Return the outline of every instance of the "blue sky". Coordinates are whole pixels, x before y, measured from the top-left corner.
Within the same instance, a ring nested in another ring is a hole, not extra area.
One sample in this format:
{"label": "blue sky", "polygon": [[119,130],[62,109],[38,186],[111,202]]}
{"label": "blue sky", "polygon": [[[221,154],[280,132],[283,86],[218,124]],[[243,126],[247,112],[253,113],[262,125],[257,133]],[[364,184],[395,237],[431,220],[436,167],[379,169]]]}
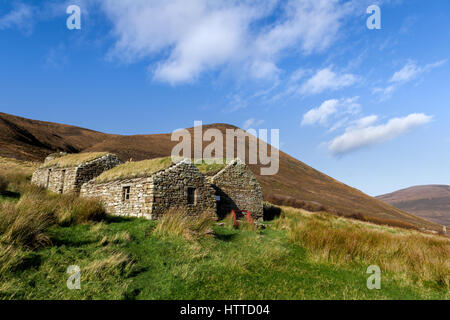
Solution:
{"label": "blue sky", "polygon": [[[281,150],[341,181],[372,195],[390,192],[400,188],[423,184],[450,184],[450,60],[450,2],[446,0],[372,1],[302,0],[288,1],[268,0],[262,1],[152,0],[16,1],[0,0],[0,111],[29,118],[71,124],[110,133],[129,134],[166,133],[182,127],[191,127],[196,119],[205,123],[224,122],[247,128],[280,129]],[[73,3],[81,7],[81,30],[68,30],[66,8]],[[368,5],[377,4],[381,9],[381,30],[369,30],[366,25]]]}

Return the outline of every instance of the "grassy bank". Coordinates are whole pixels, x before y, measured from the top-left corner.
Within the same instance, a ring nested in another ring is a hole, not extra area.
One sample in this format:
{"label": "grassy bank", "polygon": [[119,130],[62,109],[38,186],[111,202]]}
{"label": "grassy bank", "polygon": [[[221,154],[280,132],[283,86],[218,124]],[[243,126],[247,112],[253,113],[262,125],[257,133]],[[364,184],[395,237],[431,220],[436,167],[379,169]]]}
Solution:
{"label": "grassy bank", "polygon": [[[230,220],[219,226],[206,215],[196,219],[189,218],[176,211],[159,222],[104,216],[98,202],[89,202],[73,197],[55,195],[30,187],[25,178],[18,186],[11,182],[0,206],[0,299],[449,299],[449,241],[443,237],[424,235],[415,231],[379,226],[332,216],[324,213],[311,213],[303,210],[283,207],[281,216],[266,224],[266,229],[256,229],[244,224],[240,229],[234,229]],[[366,286],[368,265],[377,264],[382,270],[380,290],[369,290]],[[81,290],[69,290],[65,284],[68,278],[67,267],[77,265],[81,270]],[[20,198],[10,197],[19,192]]]}

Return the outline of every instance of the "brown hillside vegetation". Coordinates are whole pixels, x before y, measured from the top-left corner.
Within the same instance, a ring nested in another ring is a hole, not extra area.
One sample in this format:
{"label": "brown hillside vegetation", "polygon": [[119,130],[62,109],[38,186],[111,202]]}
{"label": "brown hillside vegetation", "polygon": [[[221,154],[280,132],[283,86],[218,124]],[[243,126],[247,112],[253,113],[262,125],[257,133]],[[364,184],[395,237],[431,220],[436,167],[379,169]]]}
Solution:
{"label": "brown hillside vegetation", "polygon": [[106,134],[90,130],[67,125],[27,119],[3,113],[0,112],[0,156],[9,157],[25,160],[41,161],[50,153],[57,151],[63,151],[71,153],[79,152],[92,145],[102,141],[111,135]]}
{"label": "brown hillside vegetation", "polygon": [[[52,152],[59,151],[111,152],[117,154],[124,162],[131,158],[135,161],[170,156],[172,148],[178,143],[171,141],[171,134],[136,135],[130,136],[110,135],[70,126],[25,119],[0,113],[0,148],[0,155],[30,160],[43,160],[46,155]],[[442,230],[441,226],[402,211],[346,185],[316,170],[296,159],[280,151],[280,168],[278,174],[271,176],[260,176],[260,165],[250,165],[251,169],[255,174],[262,186],[265,199],[281,197],[290,197],[298,201],[322,206],[328,211],[347,216],[351,216],[365,220],[376,219],[378,223],[395,221],[399,224],[435,230]],[[213,124],[204,126],[203,130],[210,128],[216,128],[223,132],[227,129],[236,129],[236,127],[225,124]],[[203,143],[204,148],[209,143]]]}
{"label": "brown hillside vegetation", "polygon": [[429,220],[443,225],[450,226],[450,185],[426,185],[424,186],[416,186],[379,196],[376,198],[378,199],[400,209]]}

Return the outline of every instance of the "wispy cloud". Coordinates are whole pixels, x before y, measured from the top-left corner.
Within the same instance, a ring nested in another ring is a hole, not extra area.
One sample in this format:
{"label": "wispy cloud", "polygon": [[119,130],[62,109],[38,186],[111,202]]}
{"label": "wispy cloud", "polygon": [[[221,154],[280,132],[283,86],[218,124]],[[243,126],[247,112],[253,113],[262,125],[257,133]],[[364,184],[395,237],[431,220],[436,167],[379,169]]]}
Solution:
{"label": "wispy cloud", "polygon": [[326,68],[318,71],[300,87],[300,92],[304,94],[318,94],[328,90],[334,91],[339,89],[353,85],[356,82],[357,78],[354,74],[344,74],[340,75],[336,73],[330,68]]}
{"label": "wispy cloud", "polygon": [[250,118],[245,121],[242,126],[244,130],[247,130],[251,128],[256,128],[260,126],[264,123],[264,120],[257,120],[253,118]]}
{"label": "wispy cloud", "polygon": [[443,66],[448,60],[441,60],[434,63],[428,64],[423,66],[419,66],[415,61],[409,60],[401,69],[395,72],[392,76],[389,81],[390,85],[384,88],[375,88],[373,91],[374,94],[381,94],[383,100],[389,98],[396,89],[400,86],[408,82],[412,81],[416,79],[421,75],[434,69]]}
{"label": "wispy cloud", "polygon": [[346,132],[332,140],[329,144],[328,149],[334,155],[341,155],[366,147],[384,142],[395,138],[415,128],[430,122],[433,117],[422,113],[414,113],[402,118],[394,118],[388,121],[387,123],[379,125],[371,125],[377,120],[376,116],[367,117],[360,120],[359,125],[347,128]]}
{"label": "wispy cloud", "polygon": [[11,29],[18,29],[23,32],[27,34],[31,32],[33,25],[33,7],[22,3],[14,3],[12,10],[8,13],[0,17],[0,30]]}

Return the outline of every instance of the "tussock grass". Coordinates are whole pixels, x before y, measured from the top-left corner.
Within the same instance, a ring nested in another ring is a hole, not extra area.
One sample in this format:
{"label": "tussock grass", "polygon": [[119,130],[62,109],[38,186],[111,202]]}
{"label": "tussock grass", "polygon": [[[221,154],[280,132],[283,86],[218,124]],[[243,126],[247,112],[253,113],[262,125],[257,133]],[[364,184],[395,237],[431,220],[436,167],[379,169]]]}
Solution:
{"label": "tussock grass", "polygon": [[4,194],[6,191],[9,184],[9,182],[5,179],[6,178],[0,175],[0,194]]}
{"label": "tussock grass", "polygon": [[163,237],[169,236],[182,237],[188,240],[194,240],[211,232],[213,224],[217,221],[214,215],[206,211],[195,217],[187,215],[184,211],[177,209],[173,209],[162,216],[152,234]]}
{"label": "tussock grass", "polygon": [[84,199],[69,195],[61,195],[49,194],[40,188],[23,194],[17,203],[6,202],[0,203],[0,242],[34,249],[51,244],[50,240],[46,234],[46,230],[51,226],[57,224],[62,226],[66,226],[94,221],[100,221],[105,218],[106,214],[101,202],[94,199]]}
{"label": "tussock grass", "polygon": [[106,246],[110,244],[114,244],[125,243],[133,240],[132,236],[127,232],[125,231],[123,232],[117,233],[111,236],[112,235],[108,235],[104,236],[103,237],[100,241],[100,243],[102,246]]}
{"label": "tussock grass", "polygon": [[13,172],[22,174],[26,176],[31,176],[34,171],[40,166],[40,163],[36,162],[34,162],[24,161],[12,158],[8,158],[2,157],[0,155],[0,175],[2,175]]}
{"label": "tussock grass", "polygon": [[407,275],[409,279],[421,283],[432,282],[443,288],[449,288],[450,262],[450,242],[447,238],[429,236],[417,232],[388,227],[382,227],[332,216],[324,213],[314,214],[308,213],[302,210],[283,208],[283,214],[274,224],[278,229],[286,231],[290,241],[307,249],[309,257],[317,261],[329,263],[340,266],[350,264],[377,265],[384,271]]}
{"label": "tussock grass", "polygon": [[91,280],[97,278],[106,279],[112,276],[121,276],[125,273],[131,270],[133,265],[133,261],[128,255],[121,252],[110,253],[106,258],[95,260],[83,269],[83,273],[85,274],[85,280]]}
{"label": "tussock grass", "polygon": [[54,221],[53,211],[49,204],[44,201],[35,201],[32,195],[26,195],[15,204],[7,202],[1,204],[0,209],[0,241],[3,243],[32,248],[42,247],[51,243],[45,232]]}
{"label": "tussock grass", "polygon": [[96,159],[100,158],[108,154],[107,152],[94,152],[90,153],[85,153],[71,154],[60,157],[47,162],[42,167],[52,167],[54,166],[62,168],[78,166],[86,162],[92,161]]}
{"label": "tussock grass", "polygon": [[106,215],[105,210],[100,200],[94,199],[80,198],[74,195],[64,195],[56,198],[56,215],[58,224],[62,226],[68,226],[74,224],[79,224],[91,222],[99,222],[105,219]]}
{"label": "tussock grass", "polygon": [[128,162],[115,167],[112,169],[104,172],[99,176],[95,180],[96,183],[103,183],[112,181],[120,179],[129,179],[149,176],[156,172],[169,168],[173,163],[171,157],[166,157],[164,158],[159,158],[135,162]]}

